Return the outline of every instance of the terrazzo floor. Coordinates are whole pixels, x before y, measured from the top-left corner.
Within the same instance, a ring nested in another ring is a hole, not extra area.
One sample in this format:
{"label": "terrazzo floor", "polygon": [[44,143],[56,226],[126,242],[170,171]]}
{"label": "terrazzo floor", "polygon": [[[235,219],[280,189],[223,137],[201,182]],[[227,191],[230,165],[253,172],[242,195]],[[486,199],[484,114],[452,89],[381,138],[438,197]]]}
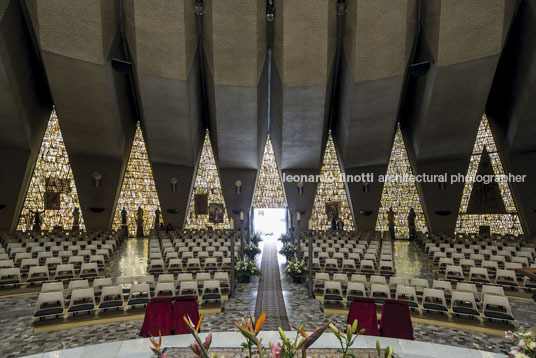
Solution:
{"label": "terrazzo floor", "polygon": [[[18,357],[35,353],[100,343],[138,338],[138,333],[143,320],[133,320],[74,328],[46,333],[34,333],[31,324],[31,317],[34,312],[37,294],[0,298],[0,338],[0,357]],[[490,351],[500,353],[508,353],[511,345],[505,338],[472,331],[425,324],[413,323],[416,340]],[[282,276],[281,285],[289,322],[296,325],[303,324],[305,329],[310,332],[328,321],[333,321],[338,327],[345,327],[346,315],[324,314],[320,309],[319,303],[308,296],[306,285],[296,284]],[[233,321],[239,321],[245,314],[254,315],[259,280],[253,280],[248,284],[238,284],[236,291],[236,295],[227,302],[222,313],[205,315],[202,326],[202,331],[235,331]],[[394,247],[395,266],[398,275],[408,278],[417,277],[432,280],[433,275],[425,259],[420,253],[415,244],[411,242],[395,242]],[[122,248],[111,270],[111,277],[124,275],[129,276],[143,275],[146,271],[147,243],[144,239],[130,239]],[[519,327],[530,327],[536,325],[536,304],[530,301],[511,299],[512,311]],[[278,263],[283,264],[281,256]]]}

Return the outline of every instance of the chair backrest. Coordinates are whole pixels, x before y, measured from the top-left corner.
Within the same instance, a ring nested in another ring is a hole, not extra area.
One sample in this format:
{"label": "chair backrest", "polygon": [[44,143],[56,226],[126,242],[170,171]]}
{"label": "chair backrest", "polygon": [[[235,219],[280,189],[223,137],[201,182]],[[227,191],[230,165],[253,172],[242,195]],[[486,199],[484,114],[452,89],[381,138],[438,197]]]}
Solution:
{"label": "chair backrest", "polygon": [[165,297],[166,296],[175,296],[175,285],[171,282],[158,282],[156,285],[155,292],[155,296],[161,296],[161,293],[166,293]]}
{"label": "chair backrest", "polygon": [[408,303],[404,301],[386,300],[382,307],[381,324],[380,322],[382,336],[387,337],[405,339],[414,340],[412,321],[411,323],[411,315]]}
{"label": "chair backrest", "polygon": [[371,284],[370,295],[371,297],[375,297],[379,296],[384,297],[391,298],[391,293],[389,288],[390,287],[385,284]]}
{"label": "chair backrest", "polygon": [[108,277],[109,278],[96,278],[93,282],[92,287],[95,289],[101,289],[104,287],[113,285],[112,280],[112,279]]}
{"label": "chair backrest", "polygon": [[68,291],[72,291],[72,290],[89,288],[89,281],[87,280],[70,280],[68,286]]}
{"label": "chair backrest", "polygon": [[452,307],[461,305],[463,303],[469,303],[475,311],[477,311],[477,307],[474,294],[472,292],[468,292],[456,291],[458,290],[454,291],[453,290],[451,302],[452,302]]}
{"label": "chair backrest", "polygon": [[[364,335],[378,336],[379,333],[376,310],[376,306],[373,299],[361,298],[354,298],[351,304],[349,312],[347,318],[347,323],[352,324],[357,319],[358,323],[357,330],[365,329]],[[351,284],[350,282],[349,288]]]}
{"label": "chair backrest", "polygon": [[503,287],[499,286],[482,285],[482,295],[490,295],[505,296]]}
{"label": "chair backrest", "polygon": [[61,282],[46,282],[48,283],[43,283],[41,287],[41,293],[56,292],[63,292],[64,288],[63,283]]}
{"label": "chair backrest", "polygon": [[158,277],[158,283],[173,283],[174,281],[174,275],[172,274],[160,274]]}
{"label": "chair backrest", "polygon": [[131,276],[120,276],[116,278],[116,285],[133,285],[134,283],[134,278]]}
{"label": "chair backrest", "polygon": [[446,306],[446,301],[444,293],[444,291],[440,289],[426,288],[423,291],[423,303],[426,302],[435,302],[439,301],[445,308]]}
{"label": "chair backrest", "polygon": [[[483,298],[483,311],[498,311],[502,311],[512,317],[511,305],[510,307],[509,301],[507,297],[503,296],[492,295],[486,294]],[[500,308],[499,310],[496,308]]]}
{"label": "chair backrest", "polygon": [[386,279],[386,277],[384,276],[375,275],[371,275],[370,279],[370,283],[373,284],[387,284]]}

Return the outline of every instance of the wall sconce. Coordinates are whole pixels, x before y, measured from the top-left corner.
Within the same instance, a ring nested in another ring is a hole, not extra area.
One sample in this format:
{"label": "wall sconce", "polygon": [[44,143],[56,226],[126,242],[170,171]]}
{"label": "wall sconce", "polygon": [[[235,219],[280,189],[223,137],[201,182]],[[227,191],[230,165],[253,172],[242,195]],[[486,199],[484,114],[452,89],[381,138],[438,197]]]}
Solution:
{"label": "wall sconce", "polygon": [[297,222],[300,222],[301,220],[301,214],[298,210],[296,213],[296,218]]}
{"label": "wall sconce", "polygon": [[244,219],[244,211],[240,211],[240,220],[243,221]]}
{"label": "wall sconce", "polygon": [[363,182],[362,187],[362,189],[363,193],[368,194],[369,190],[370,190],[369,185],[370,187],[370,183],[368,182]]}
{"label": "wall sconce", "polygon": [[297,191],[299,195],[303,195],[304,191],[304,186],[303,182],[298,182],[297,185]]}
{"label": "wall sconce", "polygon": [[173,177],[169,179],[170,183],[170,188],[171,192],[176,192],[177,190],[177,185],[178,181],[176,177]]}
{"label": "wall sconce", "polygon": [[242,189],[242,182],[240,180],[236,180],[235,183],[235,189],[237,194],[239,195],[241,193]]}
{"label": "wall sconce", "polygon": [[96,171],[92,173],[92,178],[93,185],[97,188],[99,188],[102,184],[102,177],[103,177],[101,173],[97,171]]}

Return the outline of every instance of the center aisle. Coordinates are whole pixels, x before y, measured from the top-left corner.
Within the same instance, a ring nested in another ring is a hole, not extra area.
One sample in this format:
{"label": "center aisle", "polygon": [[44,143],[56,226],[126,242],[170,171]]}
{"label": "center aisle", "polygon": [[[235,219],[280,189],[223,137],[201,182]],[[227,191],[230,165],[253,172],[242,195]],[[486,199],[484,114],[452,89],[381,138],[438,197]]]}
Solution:
{"label": "center aisle", "polygon": [[283,297],[278,260],[277,244],[272,242],[267,242],[264,246],[261,266],[262,276],[260,277],[255,310],[255,317],[259,317],[265,311],[267,315],[262,330],[267,331],[273,331],[280,327],[286,331],[290,330],[290,326],[285,307],[285,302]]}

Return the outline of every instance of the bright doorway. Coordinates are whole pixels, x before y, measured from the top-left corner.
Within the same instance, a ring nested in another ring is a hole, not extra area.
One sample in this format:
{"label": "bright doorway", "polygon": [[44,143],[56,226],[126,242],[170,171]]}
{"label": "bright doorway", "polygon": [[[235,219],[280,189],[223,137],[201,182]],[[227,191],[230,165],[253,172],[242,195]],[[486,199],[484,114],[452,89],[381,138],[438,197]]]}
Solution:
{"label": "bright doorway", "polygon": [[284,208],[268,208],[266,209],[254,209],[254,215],[253,224],[254,232],[260,234],[264,243],[271,242],[278,243],[278,238],[287,232],[287,223],[286,214],[287,210]]}

